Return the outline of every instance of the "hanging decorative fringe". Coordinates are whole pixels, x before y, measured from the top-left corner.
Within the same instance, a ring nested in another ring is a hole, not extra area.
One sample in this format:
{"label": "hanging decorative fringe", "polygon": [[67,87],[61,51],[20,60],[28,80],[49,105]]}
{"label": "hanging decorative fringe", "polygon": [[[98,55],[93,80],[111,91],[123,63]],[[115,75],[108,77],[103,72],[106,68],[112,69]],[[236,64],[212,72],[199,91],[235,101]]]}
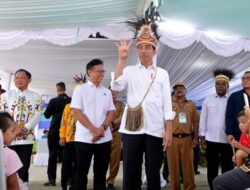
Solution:
{"label": "hanging decorative fringe", "polygon": [[127,115],[126,119],[125,128],[129,131],[139,131],[143,126],[144,117],[143,116],[143,109],[141,104],[140,104],[134,108],[131,108],[128,104]]}

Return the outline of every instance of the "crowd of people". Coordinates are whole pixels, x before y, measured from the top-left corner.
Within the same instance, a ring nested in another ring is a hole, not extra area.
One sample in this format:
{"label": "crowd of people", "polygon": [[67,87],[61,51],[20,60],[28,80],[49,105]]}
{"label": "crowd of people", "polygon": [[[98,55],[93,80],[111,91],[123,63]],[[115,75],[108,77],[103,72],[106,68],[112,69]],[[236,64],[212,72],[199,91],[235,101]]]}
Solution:
{"label": "crowd of people", "polygon": [[[136,41],[136,45],[139,61],[136,65],[125,66],[132,42],[123,40],[117,44],[118,52],[118,62],[110,89],[101,85],[105,72],[103,60],[93,59],[86,65],[86,73],[88,81],[80,80],[79,85],[74,89],[72,99],[65,93],[66,89],[64,82],[57,83],[56,87],[58,96],[50,100],[44,114],[46,118],[52,117],[48,134],[48,141],[49,155],[46,186],[56,186],[57,155],[62,146],[65,152],[62,157],[61,184],[62,190],[67,190],[69,185],[71,190],[87,190],[88,174],[92,160],[93,162],[93,190],[115,190],[115,179],[118,173],[121,154],[121,140],[122,142],[123,177],[123,190],[140,190],[142,183],[142,165],[144,160],[147,185],[147,190],[161,190],[160,171],[163,161],[163,151],[168,164],[170,189],[175,190],[181,189],[181,180],[185,190],[192,190],[196,189],[194,176],[195,172],[193,161],[193,148],[198,146],[199,136],[202,144],[206,147],[207,169],[207,180],[211,190],[231,190],[244,189],[250,187],[250,136],[250,109],[246,106],[250,93],[250,72],[246,71],[242,78],[243,90],[234,93],[228,97],[229,82],[234,74],[230,70],[222,69],[214,71],[216,94],[205,99],[202,108],[200,118],[195,103],[186,98],[187,88],[183,82],[174,83],[172,97],[168,72],[158,67],[155,58],[157,51],[157,41],[156,28],[151,26],[144,20],[141,24]],[[34,141],[34,129],[40,118],[42,107],[42,99],[40,95],[27,87],[32,80],[31,73],[23,69],[18,69],[14,76],[15,90],[8,90],[0,96],[0,128],[4,137],[4,149],[7,190],[15,190],[28,188],[30,160]],[[117,98],[118,92],[127,88],[127,101],[125,106]],[[222,176],[218,171],[220,164],[222,169]]]}

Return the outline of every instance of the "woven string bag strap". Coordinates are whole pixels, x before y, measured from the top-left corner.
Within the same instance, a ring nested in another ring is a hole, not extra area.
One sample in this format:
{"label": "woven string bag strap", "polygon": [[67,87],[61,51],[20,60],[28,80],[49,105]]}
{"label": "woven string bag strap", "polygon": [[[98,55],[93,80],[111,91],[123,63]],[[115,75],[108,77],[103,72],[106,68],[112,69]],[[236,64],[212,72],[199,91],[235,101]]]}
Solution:
{"label": "woven string bag strap", "polygon": [[142,100],[139,105],[141,105],[146,97],[149,91],[152,86],[152,85],[155,80],[157,72],[157,66],[156,69],[154,77],[149,87]]}

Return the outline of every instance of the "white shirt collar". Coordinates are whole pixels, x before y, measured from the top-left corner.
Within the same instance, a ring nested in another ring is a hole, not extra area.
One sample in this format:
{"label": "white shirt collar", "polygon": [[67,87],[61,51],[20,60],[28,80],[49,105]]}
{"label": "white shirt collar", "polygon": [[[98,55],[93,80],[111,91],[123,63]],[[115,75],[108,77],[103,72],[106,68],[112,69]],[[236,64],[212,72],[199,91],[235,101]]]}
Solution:
{"label": "white shirt collar", "polygon": [[[149,67],[150,69],[152,65],[152,68],[156,69],[157,65],[157,63],[156,54],[153,58],[153,62],[151,66]],[[141,62],[138,58],[136,66],[139,68],[143,66],[141,63]]]}
{"label": "white shirt collar", "polygon": [[101,83],[99,86],[97,86],[91,81],[89,79],[87,83],[89,86],[93,86],[98,88],[101,87]]}
{"label": "white shirt collar", "polygon": [[20,94],[20,93],[24,93],[28,91],[28,88],[23,91],[19,90],[21,89],[15,88],[15,93]]}
{"label": "white shirt collar", "polygon": [[216,97],[220,98],[224,98],[223,97],[228,98],[228,94],[227,93],[223,96],[222,97],[217,94],[216,92],[215,97],[218,98]]}

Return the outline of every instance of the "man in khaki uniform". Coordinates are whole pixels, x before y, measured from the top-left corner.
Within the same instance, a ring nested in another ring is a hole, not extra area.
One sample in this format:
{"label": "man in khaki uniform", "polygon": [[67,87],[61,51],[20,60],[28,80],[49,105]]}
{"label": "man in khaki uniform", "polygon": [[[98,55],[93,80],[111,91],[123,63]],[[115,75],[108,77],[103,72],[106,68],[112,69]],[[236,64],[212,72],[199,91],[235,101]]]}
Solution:
{"label": "man in khaki uniform", "polygon": [[[196,105],[191,101],[186,99],[186,89],[184,83],[178,82],[173,86],[174,92],[174,98],[173,96],[172,101],[173,111],[177,112],[173,123],[173,135],[172,146],[168,149],[167,153],[169,169],[170,177],[170,188],[173,190],[177,190],[181,189],[180,184],[180,177],[182,173],[184,185],[184,190],[193,190],[196,188],[194,180],[193,157],[193,146],[197,145],[198,141],[198,113],[196,109]],[[194,139],[192,139],[192,133],[194,130]]]}

